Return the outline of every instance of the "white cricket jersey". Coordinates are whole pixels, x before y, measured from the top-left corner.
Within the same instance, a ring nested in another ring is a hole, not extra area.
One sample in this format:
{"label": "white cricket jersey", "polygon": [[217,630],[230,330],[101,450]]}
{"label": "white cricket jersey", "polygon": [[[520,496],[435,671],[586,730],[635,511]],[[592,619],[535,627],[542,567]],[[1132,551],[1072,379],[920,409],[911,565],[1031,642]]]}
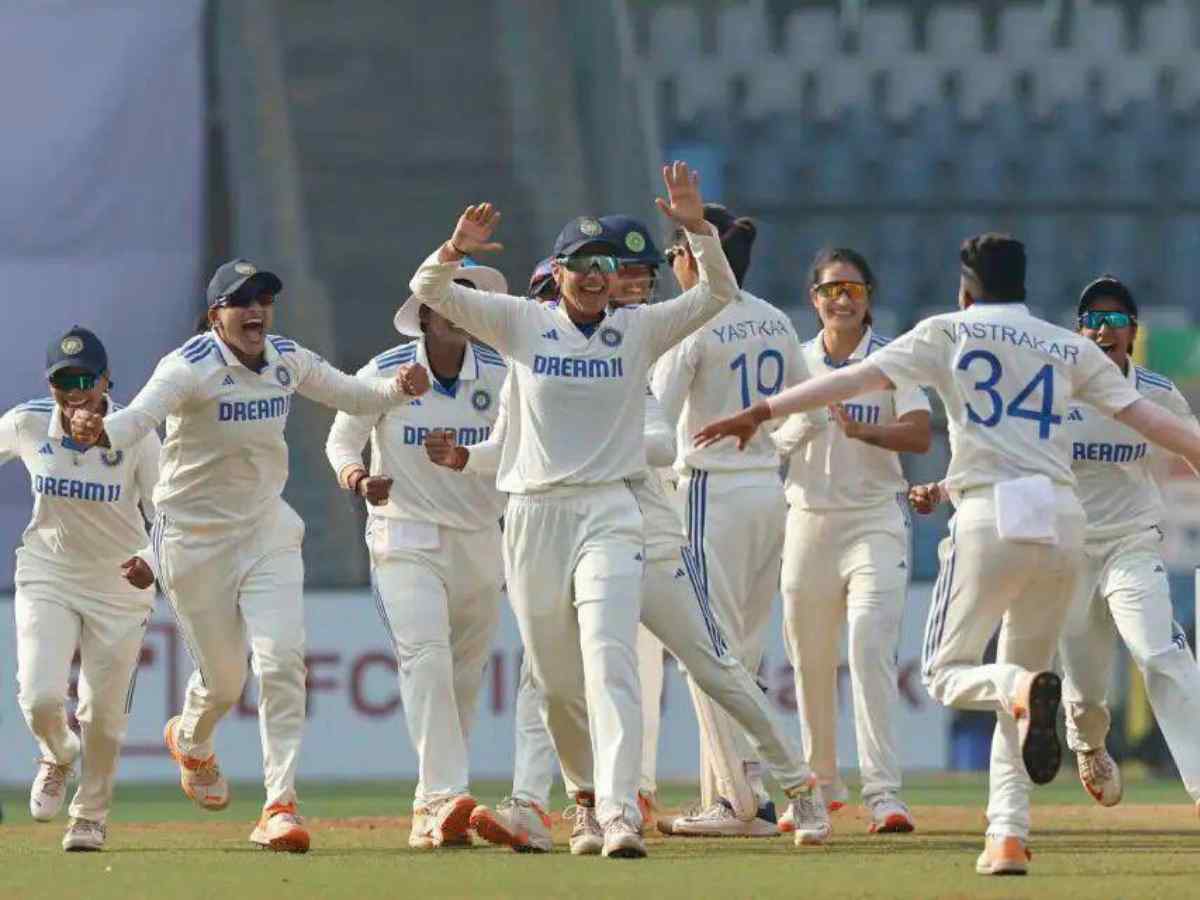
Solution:
{"label": "white cricket jersey", "polygon": [[968,309],[925,319],[904,335],[872,354],[871,361],[898,387],[927,385],[938,391],[946,410],[952,455],[945,484],[953,491],[989,486],[1002,481],[1041,474],[1060,485],[1073,486],[1069,434],[1064,426],[1072,399],[1091,404],[1106,415],[1115,415],[1141,397],[1091,340],[1035,317],[1020,303],[976,303]]}
{"label": "white cricket jersey", "polygon": [[559,488],[606,484],[641,475],[644,465],[645,386],[649,369],[657,358],[737,298],[737,286],[714,229],[706,236],[687,236],[700,267],[701,283],[675,299],[656,304],[610,309],[589,336],[571,321],[563,307],[538,304],[527,299],[486,293],[451,283],[458,263],[438,264],[435,252],[418,270],[411,282],[411,291],[425,303],[504,355],[514,385],[507,438],[502,445],[497,487],[508,494],[529,494]]}
{"label": "white cricket jersey", "polygon": [[[791,457],[786,482],[788,505],[807,510],[836,510],[869,508],[894,501],[897,494],[907,492],[908,486],[902,470],[899,454],[846,436],[827,410],[789,416],[775,437],[807,417],[823,422],[800,452]],[[851,420],[878,425],[891,425],[909,412],[931,410],[923,389],[907,386],[894,390],[873,392],[861,395],[843,405]],[[836,365],[829,359],[823,341],[823,331],[801,346],[806,368],[814,377],[861,361],[888,344],[890,339],[877,336],[869,326],[860,342],[845,363]]]}
{"label": "white cricket jersey", "polygon": [[288,476],[288,454],[283,432],[295,393],[334,408],[359,413],[379,413],[407,400],[397,381],[365,381],[340,372],[316,354],[281,336],[267,336],[264,369],[256,373],[245,367],[213,331],[195,337],[162,359],[148,382],[125,410],[105,417],[105,430],[113,448],[128,448],[165,422],[167,426],[154,502],[174,523],[193,530],[245,527],[274,512]]}
{"label": "white cricket jersey", "polygon": [[676,425],[677,443],[676,471],[685,476],[692,468],[711,471],[776,470],[779,463],[776,449],[766,429],[755,435],[744,450],[738,450],[734,442],[721,442],[705,448],[696,448],[693,435],[711,421],[737,413],[764,397],[772,396],[807,377],[798,339],[788,316],[766,301],[741,290],[742,303],[727,308],[663,357],[654,368],[652,385],[669,421]]}
{"label": "white cricket jersey", "polygon": [[[28,567],[108,593],[141,593],[122,578],[119,565],[136,555],[152,558],[143,513],[152,518],[155,512],[150,499],[158,476],[160,442],[153,430],[128,449],[82,448],[63,429],[60,411],[51,397],[19,405],[0,417],[0,464],[19,457],[29,473],[34,502],[32,518],[23,535],[22,547],[17,551],[17,573]],[[110,413],[121,408],[108,399]]]}
{"label": "white cricket jersey", "polygon": [[467,346],[459,378],[452,390],[445,389],[432,374],[423,338],[386,351],[359,370],[358,377],[367,380],[392,379],[399,365],[417,361],[431,373],[431,390],[406,405],[377,415],[337,414],[326,445],[328,459],[338,476],[349,466],[362,465],[362,451],[369,437],[371,444],[370,474],[391,476],[394,480],[388,503],[380,507],[367,504],[368,515],[428,522],[455,529],[474,530],[495,526],[504,506],[505,496],[494,488],[494,478],[460,474],[430,462],[424,448],[426,438],[432,430],[449,430],[461,446],[487,440],[495,423],[506,374],[505,362],[494,351],[476,343]]}
{"label": "white cricket jersey", "polygon": [[[1107,540],[1136,533],[1161,523],[1165,510],[1155,474],[1170,454],[1149,442],[1136,431],[1102,414],[1085,403],[1071,405],[1065,426],[1071,442],[1071,460],[1077,483],[1076,490],[1087,517],[1086,540]],[[1167,378],[1130,363],[1126,381],[1141,395],[1182,419],[1195,421],[1185,398]]]}

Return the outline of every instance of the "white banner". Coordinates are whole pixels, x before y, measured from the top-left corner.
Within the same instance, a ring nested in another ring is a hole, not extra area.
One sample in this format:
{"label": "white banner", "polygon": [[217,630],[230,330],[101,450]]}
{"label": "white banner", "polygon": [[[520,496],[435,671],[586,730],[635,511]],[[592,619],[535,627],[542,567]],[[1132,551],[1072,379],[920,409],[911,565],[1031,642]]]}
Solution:
{"label": "white banner", "polygon": [[[300,778],[416,778],[416,759],[404,725],[391,647],[368,590],[332,593],[313,592],[307,596],[309,690],[308,722],[300,766]],[[143,648],[134,707],[120,774],[123,780],[162,780],[172,777],[172,767],[160,741],[163,722],[178,711],[191,664],[165,603],[161,599]],[[919,669],[923,627],[931,586],[921,585],[912,589],[900,647],[901,711],[896,718],[903,765],[909,769],[942,769],[949,759],[949,713],[929,698],[920,682]],[[513,765],[513,711],[521,652],[515,621],[506,606],[499,637],[487,669],[476,726],[471,737],[471,770],[476,777],[508,779]],[[0,783],[21,783],[31,778],[36,751],[10,686],[15,684],[15,635],[11,604],[5,603],[0,624],[0,681],[6,690],[0,708]],[[667,665],[658,775],[664,779],[694,778],[698,767],[697,731],[688,692],[673,663]],[[251,682],[242,701],[219,726],[216,743],[221,765],[232,778],[261,779],[261,755],[253,686]],[[783,651],[778,603],[762,675],[776,708],[799,736],[791,670]],[[857,765],[848,687],[843,677],[839,729],[840,762],[845,768]]]}

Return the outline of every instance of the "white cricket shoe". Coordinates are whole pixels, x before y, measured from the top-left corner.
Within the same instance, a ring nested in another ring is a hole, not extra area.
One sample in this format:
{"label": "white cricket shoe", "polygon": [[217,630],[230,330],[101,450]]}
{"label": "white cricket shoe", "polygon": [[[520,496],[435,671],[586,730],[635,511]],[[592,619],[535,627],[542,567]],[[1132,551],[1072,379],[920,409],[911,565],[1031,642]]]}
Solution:
{"label": "white cricket shoe", "polygon": [[517,852],[549,852],[553,846],[550,817],[538,804],[518,798],[507,797],[493,810],[485,806],[477,806],[470,816],[470,827],[483,839],[493,844],[510,847]]}
{"label": "white cricket shoe", "polygon": [[431,823],[430,832],[434,848],[448,845],[462,845],[462,839],[469,836],[470,818],[477,805],[473,797],[467,794],[447,797],[426,806],[427,816]]}
{"label": "white cricket shoe", "polygon": [[823,786],[822,791],[829,812],[838,812],[849,804],[849,788],[841,778],[837,777],[831,785]]}
{"label": "white cricket shoe", "polygon": [[576,804],[564,811],[564,819],[573,816],[575,821],[569,843],[571,855],[597,855],[602,852],[605,841],[604,830],[599,826],[594,807],[594,794],[579,792],[576,796]]}
{"label": "white cricket shoe", "polygon": [[1119,769],[1116,763],[1104,747],[1093,751],[1077,753],[1077,763],[1080,780],[1088,793],[1101,805],[1107,807],[1115,806],[1121,801],[1123,794],[1123,787]]}
{"label": "white cricket shoe", "polygon": [[749,821],[742,820],[736,816],[729,801],[719,797],[717,802],[707,808],[696,810],[674,818],[659,820],[659,830],[668,835],[704,837],[716,836],[725,837],[771,837],[779,834],[774,805],[770,800],[760,808],[755,818]]}
{"label": "white cricket shoe", "polygon": [[67,780],[72,774],[72,764],[61,765],[47,759],[39,759],[38,770],[31,787],[29,804],[32,817],[38,821],[45,822],[53,820],[61,809],[65,800]]}
{"label": "white cricket shoe", "polygon": [[76,818],[70,818],[69,824],[62,841],[62,847],[64,851],[72,852],[79,851],[102,851],[106,837],[105,824],[91,820]]}
{"label": "white cricket shoe", "polygon": [[890,833],[909,833],[915,830],[915,822],[907,805],[890,792],[870,797],[866,804],[871,815],[871,823],[868,829],[871,834]]}
{"label": "white cricket shoe", "polygon": [[828,810],[820,785],[814,785],[792,795],[789,811],[794,833],[794,845],[799,846],[811,846],[822,845],[831,837],[832,831]]}
{"label": "white cricket shoe", "polygon": [[279,852],[306,853],[310,848],[310,835],[296,811],[295,803],[286,804],[273,804],[264,810],[249,839],[253,843],[263,848]]}
{"label": "white cricket shoe", "polygon": [[636,859],[645,858],[647,854],[644,841],[639,829],[622,816],[610,822],[604,829],[602,855],[607,858],[619,858]]}
{"label": "white cricket shoe", "polygon": [[200,808],[211,811],[221,811],[229,805],[230,793],[228,782],[222,774],[216,761],[215,754],[204,759],[192,757],[182,752],[178,745],[178,728],[181,716],[174,716],[164,725],[164,744],[179,767],[181,787],[186,796],[193,800]]}
{"label": "white cricket shoe", "polygon": [[408,840],[409,847],[418,850],[432,850],[436,847],[433,837],[433,829],[434,825],[433,816],[430,815],[425,807],[414,807]]}
{"label": "white cricket shoe", "polygon": [[1027,875],[1029,861],[1031,857],[1024,840],[1014,836],[1004,836],[992,837],[986,837],[984,850],[977,859],[976,872],[981,875]]}

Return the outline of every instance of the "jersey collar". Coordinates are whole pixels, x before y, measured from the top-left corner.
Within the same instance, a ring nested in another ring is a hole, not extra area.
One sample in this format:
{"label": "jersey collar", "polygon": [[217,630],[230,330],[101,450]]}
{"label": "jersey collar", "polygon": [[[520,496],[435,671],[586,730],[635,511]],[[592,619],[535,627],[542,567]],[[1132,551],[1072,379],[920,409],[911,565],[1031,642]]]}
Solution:
{"label": "jersey collar", "polygon": [[994,314],[998,312],[1020,313],[1026,315],[1030,314],[1026,303],[1017,302],[989,303],[984,301],[974,303],[966,309],[959,312],[969,316],[977,315]]}
{"label": "jersey collar", "polygon": [[829,356],[824,343],[824,328],[819,332],[816,339],[816,348],[820,352],[823,361],[826,366],[833,369],[838,369],[850,364],[864,359],[868,354],[873,333],[872,327],[868,325],[865,329],[860,342],[845,361],[841,363],[835,363]]}
{"label": "jersey collar", "polygon": [[[464,355],[463,362],[458,377],[458,382],[471,382],[478,379],[479,373],[476,345],[473,341],[469,341]],[[426,369],[430,377],[431,389],[436,390],[440,393],[447,393],[433,373],[426,350],[426,339],[422,337],[416,341],[417,346],[415,356],[415,361]]]}

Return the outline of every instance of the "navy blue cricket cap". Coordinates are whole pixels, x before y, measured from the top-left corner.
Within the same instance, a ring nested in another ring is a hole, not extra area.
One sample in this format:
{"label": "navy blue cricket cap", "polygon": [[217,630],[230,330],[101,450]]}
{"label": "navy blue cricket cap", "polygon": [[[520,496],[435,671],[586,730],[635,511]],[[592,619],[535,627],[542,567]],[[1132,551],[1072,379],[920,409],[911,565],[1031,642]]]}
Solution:
{"label": "navy blue cricket cap", "polygon": [[602,226],[618,235],[620,240],[620,259],[624,262],[628,262],[656,267],[661,265],[666,261],[654,243],[645,225],[638,220],[626,215],[608,215],[599,220]]}
{"label": "navy blue cricket cap", "polygon": [[98,377],[108,372],[108,360],[106,350],[102,342],[92,331],[77,325],[63,335],[52,341],[47,348],[46,361],[46,377],[50,378],[56,373],[65,369],[78,368]]}
{"label": "navy blue cricket cap", "polygon": [[236,292],[250,281],[262,291],[272,294],[278,294],[283,290],[283,284],[280,278],[272,272],[260,270],[255,264],[245,259],[238,258],[222,264],[212,276],[207,289],[207,301],[210,308],[217,305],[220,301]]}
{"label": "navy blue cricket cap", "polygon": [[1079,300],[1078,312],[1081,316],[1088,311],[1092,302],[1099,297],[1111,297],[1121,303],[1127,313],[1136,319],[1138,315],[1138,307],[1131,291],[1120,279],[1113,275],[1105,274],[1091,282],[1084,288]]}
{"label": "navy blue cricket cap", "polygon": [[613,251],[613,255],[620,255],[624,248],[621,234],[611,226],[606,226],[604,220],[591,217],[579,217],[569,222],[561,231],[555,241],[551,257],[558,258],[568,257],[585,245],[596,243],[607,245]]}

